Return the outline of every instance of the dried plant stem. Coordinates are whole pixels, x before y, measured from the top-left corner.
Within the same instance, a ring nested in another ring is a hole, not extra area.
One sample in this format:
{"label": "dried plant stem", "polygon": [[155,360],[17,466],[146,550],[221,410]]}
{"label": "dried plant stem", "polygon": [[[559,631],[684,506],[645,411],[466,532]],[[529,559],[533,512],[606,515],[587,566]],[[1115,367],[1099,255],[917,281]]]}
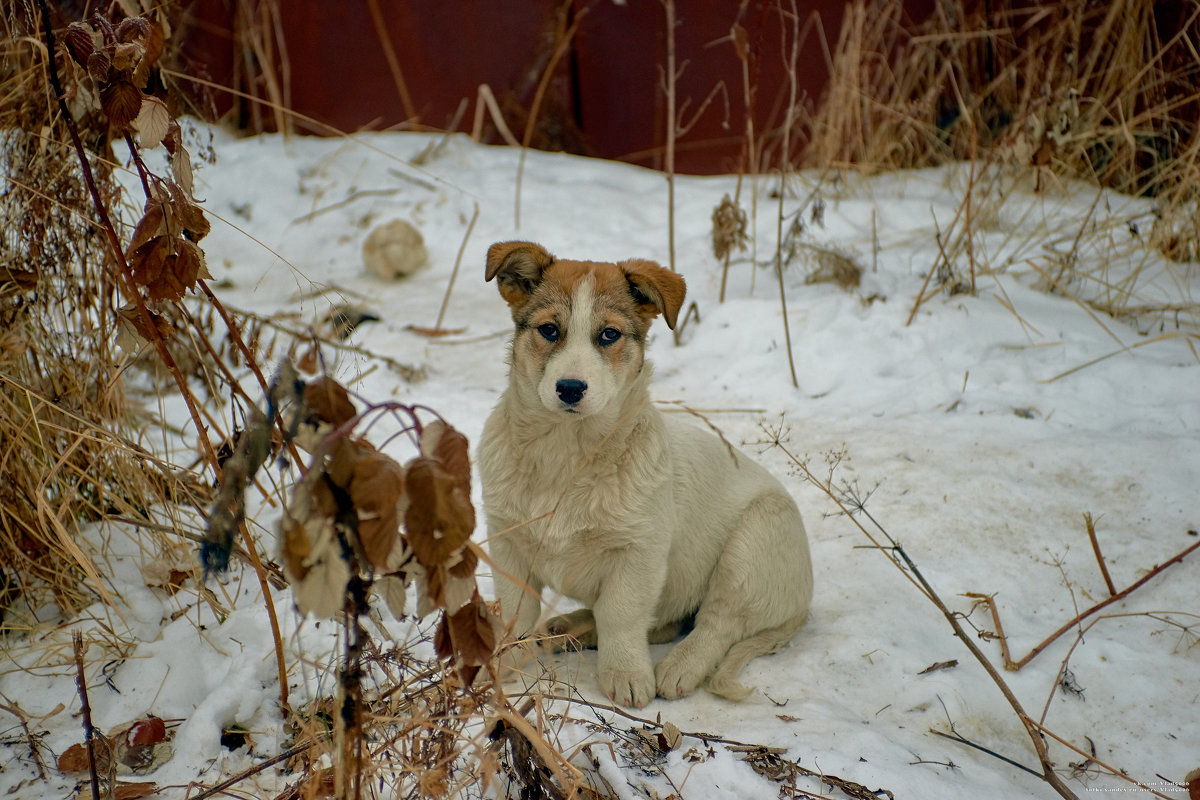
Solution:
{"label": "dried plant stem", "polygon": [[564,29],[571,1],[567,1],[560,9],[561,17],[556,46],[536,87],[522,140],[516,179],[514,209],[514,227],[519,230],[520,226],[520,212],[522,181],[526,155],[536,126],[537,116],[554,71],[578,29],[581,22],[591,8],[586,5],[577,11],[573,23]]}
{"label": "dried plant stem", "polygon": [[471,134],[472,141],[478,143],[482,140],[484,113],[485,109],[503,140],[510,146],[516,148],[521,146],[509,129],[499,108],[493,92],[488,84],[484,83],[478,86],[475,112]]}
{"label": "dried plant stem", "polygon": [[328,734],[321,734],[315,742],[307,742],[294,746],[243,771],[210,788],[190,797],[189,800],[206,800],[210,797],[225,793],[227,789],[248,778],[265,771],[275,765],[311,749],[323,739],[328,738]]}
{"label": "dried plant stem", "polygon": [[460,245],[448,284],[434,327],[436,331],[442,330],[442,325],[451,295],[460,267],[466,247],[480,213],[479,204],[475,201],[473,214]]}
{"label": "dried plant stem", "polygon": [[407,119],[412,122],[418,121],[418,116],[411,96],[402,72],[401,66],[391,42],[384,18],[379,5],[379,0],[367,0],[367,5],[378,37],[389,67]]}
{"label": "dried plant stem", "polygon": [[1116,594],[1116,590],[1110,575],[1098,541],[1092,516],[1089,511],[1083,514],[1087,532],[1100,570],[1110,595]]}
{"label": "dried plant stem", "polygon": [[[789,168],[790,133],[796,114],[796,101],[797,83],[796,66],[799,53],[799,15],[795,0],[790,0],[791,12],[787,15],[791,23],[791,49],[787,48],[787,25],[781,25],[782,34],[781,52],[785,53],[784,62],[788,80],[789,101],[784,120],[779,166],[780,175],[775,263],[775,268],[779,290],[787,356],[793,386],[798,389],[798,382],[793,355],[787,308],[785,284],[783,274],[783,246],[784,200],[786,196],[786,179]],[[783,16],[782,6],[779,13]]]}
{"label": "dried plant stem", "polygon": [[87,689],[83,656],[84,652],[82,635],[79,631],[75,631],[72,638],[76,673],[77,690],[81,700],[81,714],[89,763],[89,775],[93,800],[100,800],[100,793],[95,740],[96,732],[92,722],[90,704]]}
{"label": "dried plant stem", "polygon": [[1006,670],[1018,671],[1065,633],[1078,626],[1087,618],[1106,607],[1125,598],[1174,564],[1179,563],[1186,557],[1200,548],[1200,542],[1197,542],[1161,564],[1154,566],[1144,575],[1126,588],[1097,603],[1081,612],[1043,640],[1018,661],[1013,661],[1007,645],[1007,637],[1001,624],[998,610],[991,596],[972,593],[965,595],[988,603],[996,629]]}
{"label": "dried plant stem", "polygon": [[676,271],[675,246],[675,153],[677,126],[676,110],[677,96],[676,86],[679,73],[676,68],[676,48],[675,31],[677,24],[674,0],[661,0],[666,18],[666,36],[667,62],[664,79],[664,86],[667,102],[665,156],[664,168],[666,173],[668,196],[668,238],[669,266],[672,271]]}

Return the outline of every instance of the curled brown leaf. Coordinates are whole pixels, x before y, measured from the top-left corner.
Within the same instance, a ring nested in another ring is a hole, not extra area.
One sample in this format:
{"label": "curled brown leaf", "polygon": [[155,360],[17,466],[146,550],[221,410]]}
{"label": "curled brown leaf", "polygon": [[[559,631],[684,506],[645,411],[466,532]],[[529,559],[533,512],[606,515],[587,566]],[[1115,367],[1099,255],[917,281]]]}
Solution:
{"label": "curled brown leaf", "polygon": [[119,79],[104,87],[100,93],[101,106],[111,125],[121,131],[127,130],[140,111],[143,96],[141,91],[127,80]]}
{"label": "curled brown leaf", "polygon": [[475,525],[474,510],[468,493],[463,491],[458,480],[441,466],[440,461],[422,455],[407,466],[407,491],[409,502],[405,515],[405,527],[410,545],[418,561],[428,568],[442,565],[455,556],[468,539]]}
{"label": "curled brown leaf", "polygon": [[335,380],[327,376],[321,376],[307,383],[304,393],[304,402],[308,407],[321,421],[329,423],[335,427],[339,427],[355,417],[357,412],[347,390]]}
{"label": "curled brown leaf", "polygon": [[377,451],[371,451],[356,462],[349,488],[349,495],[358,517],[358,537],[363,553],[372,566],[381,571],[392,571],[400,565],[396,562],[402,550],[398,506],[404,496],[405,476],[403,467],[391,458]]}

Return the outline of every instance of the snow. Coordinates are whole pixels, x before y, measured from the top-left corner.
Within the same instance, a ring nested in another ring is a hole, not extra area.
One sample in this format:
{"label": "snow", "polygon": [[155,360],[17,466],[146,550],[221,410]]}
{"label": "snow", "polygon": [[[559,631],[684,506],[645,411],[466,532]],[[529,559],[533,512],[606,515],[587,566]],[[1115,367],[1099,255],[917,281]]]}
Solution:
{"label": "snow", "polygon": [[[636,716],[672,722],[683,731],[779,748],[805,767],[911,798],[1055,797],[1048,785],[991,755],[933,734],[951,731],[1015,761],[1037,767],[1031,743],[1008,704],[938,612],[770,440],[775,434],[821,478],[832,459],[836,485],[852,487],[953,610],[972,612],[967,592],[993,595],[1016,659],[1081,610],[1108,597],[1083,522],[1089,512],[1118,591],[1195,542],[1200,522],[1200,370],[1193,335],[1172,316],[1116,319],[1088,308],[1082,299],[1129,298],[1130,304],[1195,303],[1197,267],[1165,262],[1130,229],[1150,230],[1152,203],[1061,181],[1035,195],[1029,175],[996,171],[997,189],[974,208],[975,295],[933,291],[906,325],[926,275],[948,243],[973,170],[959,166],[874,177],[804,172],[789,182],[782,207],[806,222],[799,254],[783,276],[798,388],[791,386],[776,274],[735,257],[723,304],[710,238],[712,209],[736,187],[736,176],[676,179],[676,260],[701,315],[684,326],[679,347],[660,322],[651,335],[655,399],[696,409],[783,480],[802,507],[813,550],[818,586],[810,621],[783,652],[751,662],[742,678],[760,690],[738,705],[701,693],[680,701],[656,700]],[[492,241],[528,237],[566,258],[668,260],[666,183],[662,174],[622,164],[530,151],[525,157],[517,228],[514,189],[520,152],[421,134],[374,134],[338,139],[240,138],[199,126],[218,159],[196,172],[196,194],[215,225],[203,244],[219,297],[232,308],[287,317],[295,329],[315,324],[340,302],[363,306],[381,319],[362,325],[349,341],[362,351],[325,349],[332,373],[365,399],[428,404],[474,441],[505,382],[508,309],[482,275],[483,252]],[[111,586],[120,608],[93,607],[77,621],[10,642],[0,693],[21,709],[54,755],[81,738],[69,631],[109,643],[109,671],[88,673],[93,716],[100,730],[151,713],[175,722],[174,758],[150,776],[168,797],[185,797],[190,781],[210,785],[280,751],[286,738],[264,601],[252,572],[234,569],[201,601],[194,586],[172,597],[145,584],[141,549],[110,531]],[[1198,555],[1192,555],[1107,609],[1081,640],[1069,632],[1017,673],[1003,670],[997,641],[976,640],[1029,713],[1056,734],[1171,798],[1186,796],[1177,783],[1197,764],[1200,698]],[[604,745],[588,748],[610,790],[622,797],[773,797],[780,791],[733,752],[687,737],[652,777]],[[285,590],[275,592],[295,696],[334,691],[335,625],[300,620]],[[371,228],[398,217],[423,232],[430,266],[397,283],[366,273],[359,251]],[[73,780],[54,774],[40,783],[14,721],[4,742],[0,796],[67,796]],[[1075,793],[1145,791],[1095,768],[1071,775],[1080,756],[1051,741],[1051,756]],[[760,177],[757,183],[756,257],[765,263],[775,251],[778,178]],[[822,249],[850,257],[864,270],[858,289],[805,281]],[[595,652],[558,657],[550,667],[596,701]],[[467,229],[478,212],[442,325],[457,332],[433,339],[407,327],[433,327]],[[218,731],[235,723],[252,731],[255,755],[221,748]],[[1066,287],[1075,299],[1044,288],[1072,250],[1080,279]],[[275,797],[288,780],[269,770],[241,787],[255,796]],[[570,724],[561,733],[564,748],[604,740],[596,731]],[[425,370],[425,379],[411,383],[365,351]],[[270,555],[276,510],[264,507],[254,520]],[[1067,653],[1082,698],[1054,688]],[[387,623],[398,642],[413,637],[415,623]],[[987,609],[975,608],[968,624],[993,631]],[[590,707],[556,705],[575,719],[595,719]],[[800,789],[841,797],[813,779],[801,779]],[[969,276],[969,255],[955,249],[958,274]],[[958,666],[921,675],[924,668],[953,658]],[[815,197],[823,203],[823,221],[811,219]],[[617,727],[640,726],[609,712]],[[389,444],[406,461],[405,441]]]}

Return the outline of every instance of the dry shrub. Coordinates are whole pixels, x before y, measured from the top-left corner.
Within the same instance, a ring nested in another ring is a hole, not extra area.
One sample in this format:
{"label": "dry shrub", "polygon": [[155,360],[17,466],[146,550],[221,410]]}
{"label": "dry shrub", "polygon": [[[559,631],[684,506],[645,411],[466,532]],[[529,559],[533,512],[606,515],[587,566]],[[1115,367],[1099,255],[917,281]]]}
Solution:
{"label": "dry shrub", "polygon": [[[0,172],[7,176],[0,200],[0,217],[6,220],[0,242],[0,481],[0,563],[4,564],[5,606],[21,595],[32,609],[52,598],[68,616],[106,589],[81,540],[82,526],[109,515],[144,520],[149,505],[166,500],[187,502],[192,482],[152,455],[140,439],[140,427],[119,379],[122,363],[116,340],[117,291],[110,274],[111,254],[93,221],[92,202],[79,178],[79,164],[47,77],[33,9],[8,7],[0,21],[5,34],[0,45]],[[76,122],[82,140],[99,154],[111,153],[108,118],[76,93],[70,98],[81,113]],[[120,194],[104,159],[95,159],[95,183],[102,202],[116,206]]]}

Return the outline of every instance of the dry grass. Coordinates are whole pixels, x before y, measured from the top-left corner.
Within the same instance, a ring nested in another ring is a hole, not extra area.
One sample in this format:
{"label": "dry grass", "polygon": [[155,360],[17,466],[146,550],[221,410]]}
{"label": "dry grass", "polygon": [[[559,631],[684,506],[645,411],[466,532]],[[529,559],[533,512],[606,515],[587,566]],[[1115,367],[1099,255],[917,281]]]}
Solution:
{"label": "dry grass", "polygon": [[[140,428],[118,376],[124,365],[116,341],[116,296],[107,272],[110,256],[92,221],[91,205],[78,176],[78,164],[46,79],[42,53],[25,16],[9,10],[0,21],[5,33],[0,49],[3,90],[0,102],[0,170],[8,180],[0,201],[0,218],[7,219],[0,248],[0,458],[0,561],[4,566],[5,607],[19,603],[33,610],[52,599],[68,617],[107,589],[82,541],[81,529],[90,522],[112,515],[144,520],[148,505],[164,501],[190,503],[197,489],[190,477],[155,457],[138,432]],[[86,114],[78,120],[83,138],[105,150],[107,130],[99,116]],[[109,167],[97,162],[98,186],[107,203],[119,202]]]}
{"label": "dry grass", "polygon": [[[1111,225],[1080,228],[1072,243],[1052,243],[1036,265],[1053,276],[1045,288],[1075,294],[1105,315],[1130,317],[1144,333],[1154,326],[1195,330],[1200,324],[1200,306],[1188,288],[1187,267],[1161,266],[1163,260],[1185,265],[1200,259],[1200,82],[1200,3],[1190,0],[1167,11],[1149,0],[1121,0],[1106,5],[1073,0],[1041,4],[937,4],[934,13],[919,25],[905,19],[900,5],[879,0],[860,0],[847,6],[840,37],[830,56],[831,81],[824,98],[800,133],[809,143],[797,164],[874,173],[968,161],[971,171],[957,217],[939,236],[941,256],[930,272],[940,288],[975,292],[977,273],[1004,266],[981,263],[975,251],[979,223],[1003,205],[1014,187],[1031,183],[1036,192],[1076,192],[1070,183],[1080,179],[1095,187],[1153,199],[1155,219],[1117,232]],[[1143,287],[1155,276],[1175,289],[1143,296]],[[1088,246],[1112,254],[1096,261],[1075,258]],[[1024,226],[1028,239],[1051,239],[1047,232]]]}

